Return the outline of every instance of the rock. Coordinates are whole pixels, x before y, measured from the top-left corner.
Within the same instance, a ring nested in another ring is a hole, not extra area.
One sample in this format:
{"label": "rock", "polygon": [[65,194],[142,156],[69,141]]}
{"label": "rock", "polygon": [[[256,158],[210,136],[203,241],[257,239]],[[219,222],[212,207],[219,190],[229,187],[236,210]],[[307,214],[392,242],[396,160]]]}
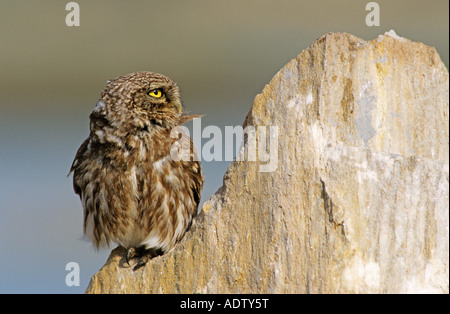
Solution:
{"label": "rock", "polygon": [[[256,98],[243,126],[255,128],[247,137],[240,155],[244,161],[233,161],[224,177],[224,184],[203,206],[203,211],[185,237],[173,251],[152,260],[142,269],[135,272],[123,266],[125,251],[121,248],[115,249],[102,269],[92,277],[86,293],[422,293],[449,293],[449,119],[448,72],[434,48],[398,36],[392,31],[367,42],[349,34],[331,33],[324,35],[280,70]],[[264,162],[258,153],[245,150],[256,143],[259,151],[266,145],[270,154]],[[252,154],[261,158],[250,162]]]}

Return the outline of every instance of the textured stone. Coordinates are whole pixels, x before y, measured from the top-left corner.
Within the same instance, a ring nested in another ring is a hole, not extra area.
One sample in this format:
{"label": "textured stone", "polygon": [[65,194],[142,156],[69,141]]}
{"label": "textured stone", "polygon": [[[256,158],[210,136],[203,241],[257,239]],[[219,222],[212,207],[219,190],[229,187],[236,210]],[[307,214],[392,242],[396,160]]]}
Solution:
{"label": "textured stone", "polygon": [[[124,249],[116,248],[102,269],[94,275],[86,292],[91,293],[397,293],[414,292],[449,293],[449,117],[448,72],[434,48],[398,36],[392,31],[368,42],[348,34],[330,33],[321,37],[280,70],[256,98],[243,126],[278,126],[278,150],[271,157],[277,157],[276,171],[260,172],[263,161],[233,161],[225,175],[223,186],[203,206],[203,211],[181,243],[171,252],[153,259],[141,270],[134,272],[124,266]],[[250,136],[245,144],[253,143]],[[257,135],[255,141],[262,147]]]}

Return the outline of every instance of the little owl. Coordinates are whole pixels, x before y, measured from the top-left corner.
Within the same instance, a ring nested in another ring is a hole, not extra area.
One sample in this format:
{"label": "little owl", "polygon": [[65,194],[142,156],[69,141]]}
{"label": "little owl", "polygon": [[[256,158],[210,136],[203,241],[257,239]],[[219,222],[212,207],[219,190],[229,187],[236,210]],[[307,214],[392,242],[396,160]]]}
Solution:
{"label": "little owl", "polygon": [[[107,246],[114,242],[127,249],[126,260],[128,264],[131,258],[139,258],[134,270],[143,266],[150,258],[161,254],[173,248],[189,228],[197,211],[203,183],[203,176],[196,152],[192,141],[186,133],[181,130],[176,137],[171,132],[178,126],[198,116],[186,115],[182,110],[179,89],[173,81],[162,75],[150,72],[137,72],[122,76],[108,82],[90,117],[90,134],[78,150],[70,170],[74,172],[73,183],[75,193],[79,195],[84,211],[84,234],[98,248]],[[180,154],[180,145],[190,147]]]}

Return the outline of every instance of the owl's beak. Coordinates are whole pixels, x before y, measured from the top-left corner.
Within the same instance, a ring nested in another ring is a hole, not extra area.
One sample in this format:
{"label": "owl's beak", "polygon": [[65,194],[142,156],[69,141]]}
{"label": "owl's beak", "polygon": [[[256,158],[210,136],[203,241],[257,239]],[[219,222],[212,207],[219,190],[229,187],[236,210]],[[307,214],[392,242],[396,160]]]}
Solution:
{"label": "owl's beak", "polygon": [[174,105],[176,108],[179,114],[180,113],[182,112],[182,106],[180,101],[179,100],[175,100],[177,101],[174,101]]}

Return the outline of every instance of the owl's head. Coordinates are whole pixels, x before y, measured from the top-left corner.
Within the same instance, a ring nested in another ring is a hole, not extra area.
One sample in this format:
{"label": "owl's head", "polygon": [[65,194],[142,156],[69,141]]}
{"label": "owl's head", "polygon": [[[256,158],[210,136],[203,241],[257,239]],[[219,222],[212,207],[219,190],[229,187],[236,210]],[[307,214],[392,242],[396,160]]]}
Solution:
{"label": "owl's head", "polygon": [[179,90],[176,84],[170,79],[163,75],[151,72],[137,72],[121,76],[108,82],[102,93],[99,101],[93,112],[93,116],[99,114],[108,120],[109,124],[114,127],[139,128],[147,128],[153,125],[158,126],[170,126],[176,123],[179,118],[182,114],[182,109]]}

